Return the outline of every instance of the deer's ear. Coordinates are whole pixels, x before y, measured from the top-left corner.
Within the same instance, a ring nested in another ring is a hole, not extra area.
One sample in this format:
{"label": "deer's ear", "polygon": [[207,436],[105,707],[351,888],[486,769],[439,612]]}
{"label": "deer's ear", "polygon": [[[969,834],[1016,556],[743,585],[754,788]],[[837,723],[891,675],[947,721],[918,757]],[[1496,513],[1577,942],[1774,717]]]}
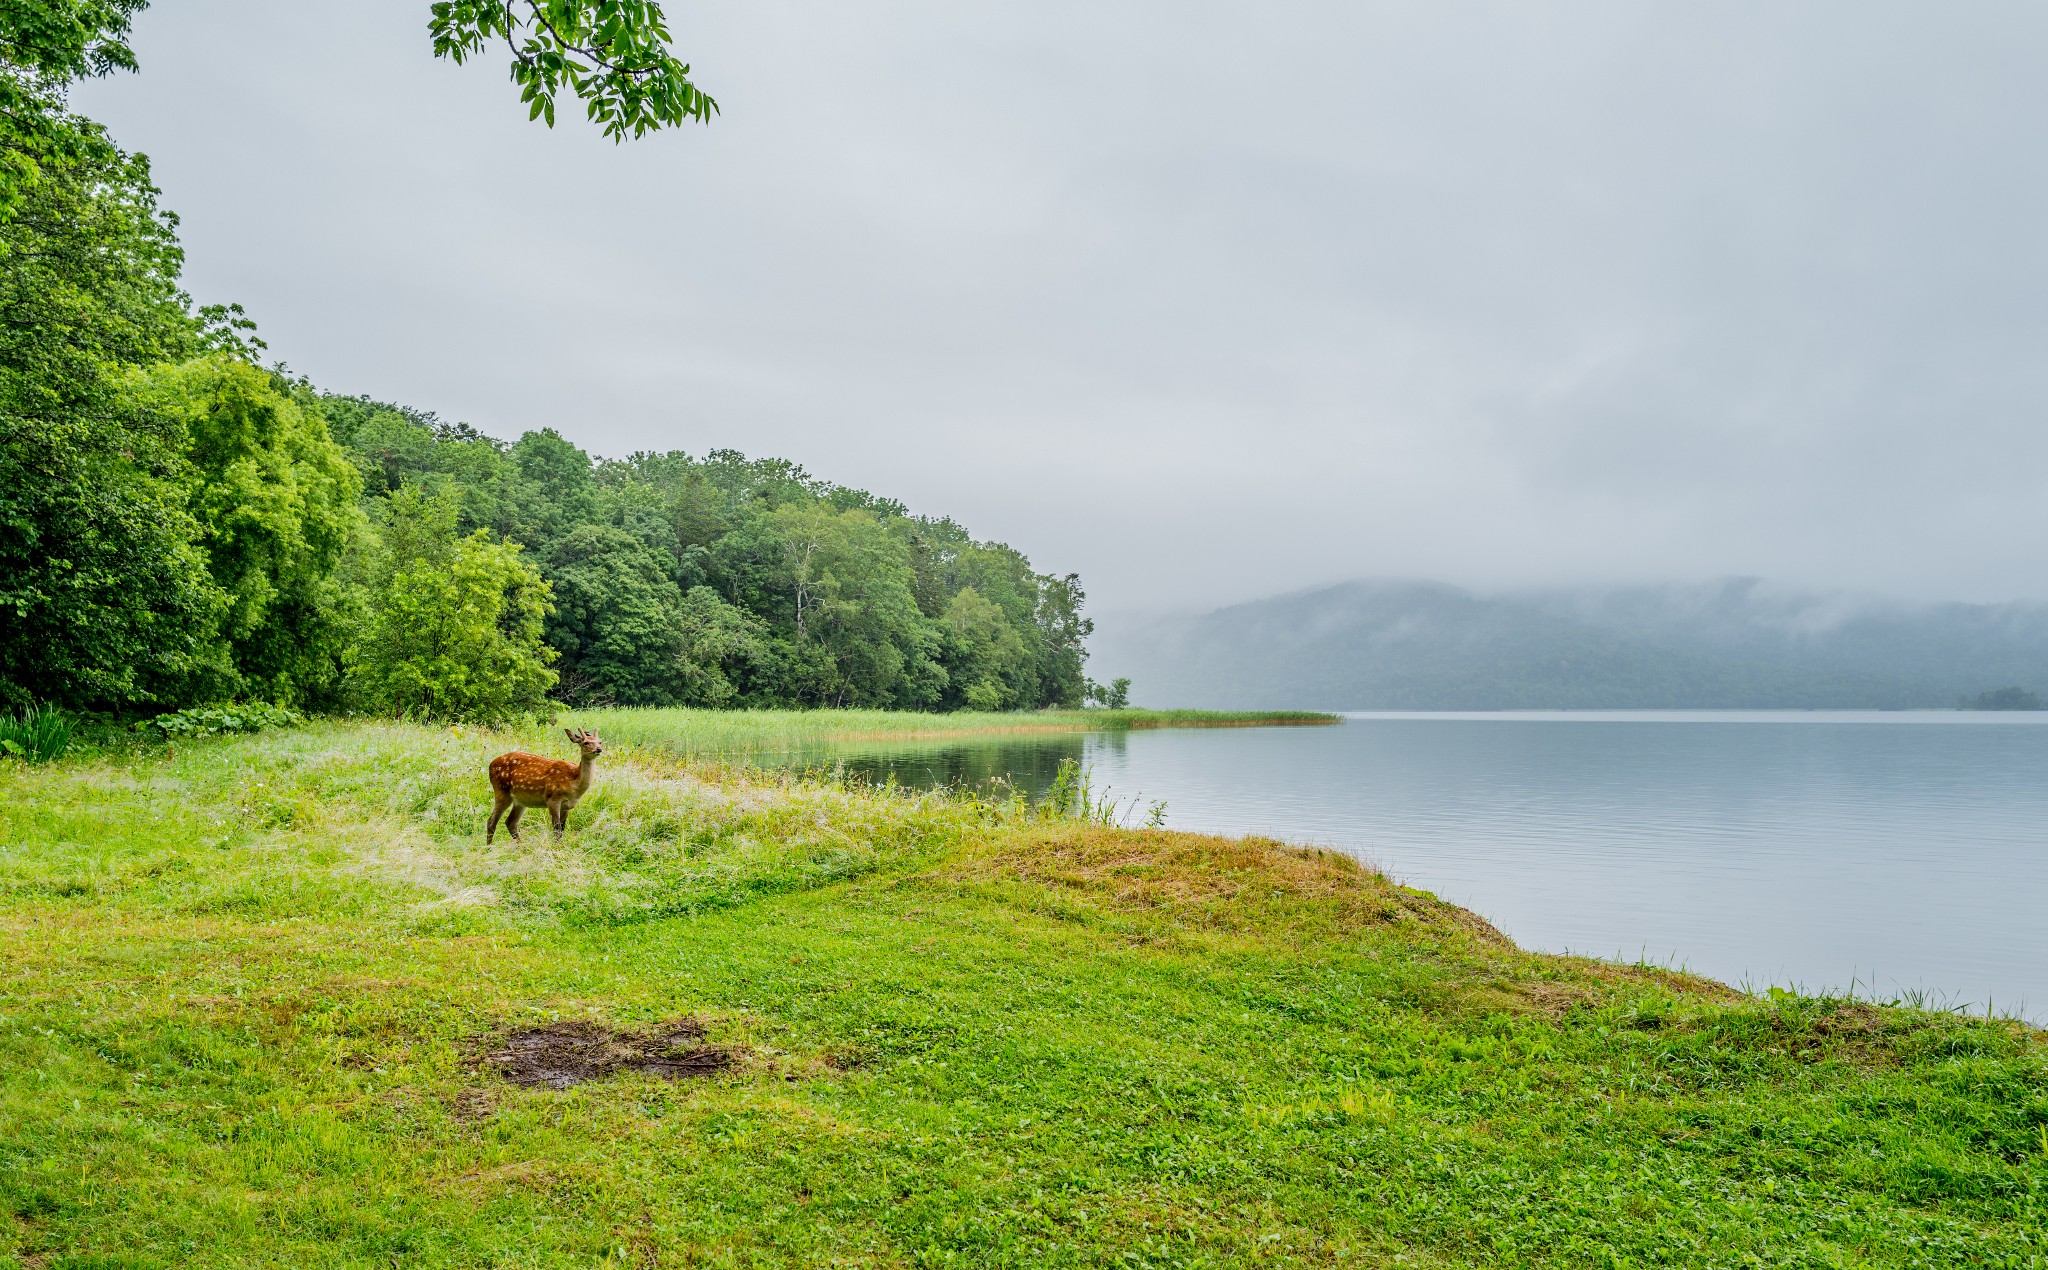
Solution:
{"label": "deer's ear", "polygon": [[577,730],[565,728],[564,731],[566,736],[573,742],[580,743],[580,739],[576,731]]}

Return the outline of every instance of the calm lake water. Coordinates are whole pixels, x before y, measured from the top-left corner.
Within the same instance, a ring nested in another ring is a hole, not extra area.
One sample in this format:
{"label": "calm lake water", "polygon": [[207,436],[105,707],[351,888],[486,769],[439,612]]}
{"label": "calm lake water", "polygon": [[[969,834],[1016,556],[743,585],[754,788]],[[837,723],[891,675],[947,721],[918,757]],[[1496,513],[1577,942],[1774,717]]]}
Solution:
{"label": "calm lake water", "polygon": [[1168,827],[1277,838],[1338,848],[1485,916],[1526,947],[1680,965],[1737,985],[1930,992],[1943,1001],[2048,1019],[2048,714],[1755,712],[1352,714],[1338,727],[1150,731],[844,754],[849,771],[921,785],[1004,778],[1029,791],[1042,790],[1064,758],[1076,758],[1119,798],[1165,799]]}

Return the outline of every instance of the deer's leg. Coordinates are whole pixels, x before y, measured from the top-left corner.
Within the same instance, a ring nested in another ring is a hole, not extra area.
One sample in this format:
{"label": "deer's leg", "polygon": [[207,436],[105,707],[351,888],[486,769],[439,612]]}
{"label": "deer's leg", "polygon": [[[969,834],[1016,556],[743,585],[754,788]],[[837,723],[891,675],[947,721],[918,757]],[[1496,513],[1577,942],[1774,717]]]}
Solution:
{"label": "deer's leg", "polygon": [[557,799],[549,803],[549,811],[554,838],[558,841],[564,836],[566,825],[567,808]]}
{"label": "deer's leg", "polygon": [[[494,808],[487,827],[487,844],[492,842],[500,820],[512,800],[507,792],[494,787]],[[508,821],[508,832],[513,827]]]}
{"label": "deer's leg", "polygon": [[505,826],[509,836],[515,842],[520,842],[519,823],[525,809],[524,806],[515,803],[511,808],[505,820]]}

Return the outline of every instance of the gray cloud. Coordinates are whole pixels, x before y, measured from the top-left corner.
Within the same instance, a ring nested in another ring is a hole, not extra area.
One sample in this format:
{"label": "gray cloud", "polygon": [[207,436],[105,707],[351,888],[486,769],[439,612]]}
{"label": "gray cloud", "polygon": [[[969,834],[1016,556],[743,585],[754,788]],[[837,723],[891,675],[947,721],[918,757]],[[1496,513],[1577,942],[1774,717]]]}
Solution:
{"label": "gray cloud", "polygon": [[194,293],[248,304],[278,354],[326,386],[406,400],[505,434],[551,424],[600,452],[724,446],[785,455],[1017,544],[1043,568],[1080,569],[1103,608],[1217,602],[1358,574],[1436,575],[1483,585],[1745,574],[1919,595],[1987,599],[2048,594],[2048,360],[2048,188],[2037,136],[2048,100],[2048,15],[2034,5],[1493,3],[768,3],[671,5],[681,42],[727,113],[713,126],[615,148],[571,121],[551,133],[524,121],[498,66],[457,69],[429,57],[422,0],[314,6],[236,0],[164,0],[139,26],[143,74],[82,89],[77,103],[155,159],[168,202],[184,215]]}

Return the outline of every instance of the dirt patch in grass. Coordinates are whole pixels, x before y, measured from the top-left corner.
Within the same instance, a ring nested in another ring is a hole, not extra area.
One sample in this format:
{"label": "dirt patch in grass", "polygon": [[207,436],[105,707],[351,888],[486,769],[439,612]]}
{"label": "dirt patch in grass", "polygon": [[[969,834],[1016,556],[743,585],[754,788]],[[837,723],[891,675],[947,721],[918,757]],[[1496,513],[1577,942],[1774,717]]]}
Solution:
{"label": "dirt patch in grass", "polygon": [[523,1087],[562,1089],[625,1072],[637,1072],[673,1079],[709,1076],[733,1066],[734,1053],[726,1047],[703,1044],[704,1026],[694,1019],[680,1019],[644,1032],[614,1031],[590,1022],[566,1022],[515,1031],[490,1044],[474,1058],[472,1065]]}
{"label": "dirt patch in grass", "polygon": [[496,1096],[491,1090],[482,1088],[466,1088],[459,1091],[449,1105],[450,1114],[459,1122],[472,1123],[488,1119],[496,1111]]}

